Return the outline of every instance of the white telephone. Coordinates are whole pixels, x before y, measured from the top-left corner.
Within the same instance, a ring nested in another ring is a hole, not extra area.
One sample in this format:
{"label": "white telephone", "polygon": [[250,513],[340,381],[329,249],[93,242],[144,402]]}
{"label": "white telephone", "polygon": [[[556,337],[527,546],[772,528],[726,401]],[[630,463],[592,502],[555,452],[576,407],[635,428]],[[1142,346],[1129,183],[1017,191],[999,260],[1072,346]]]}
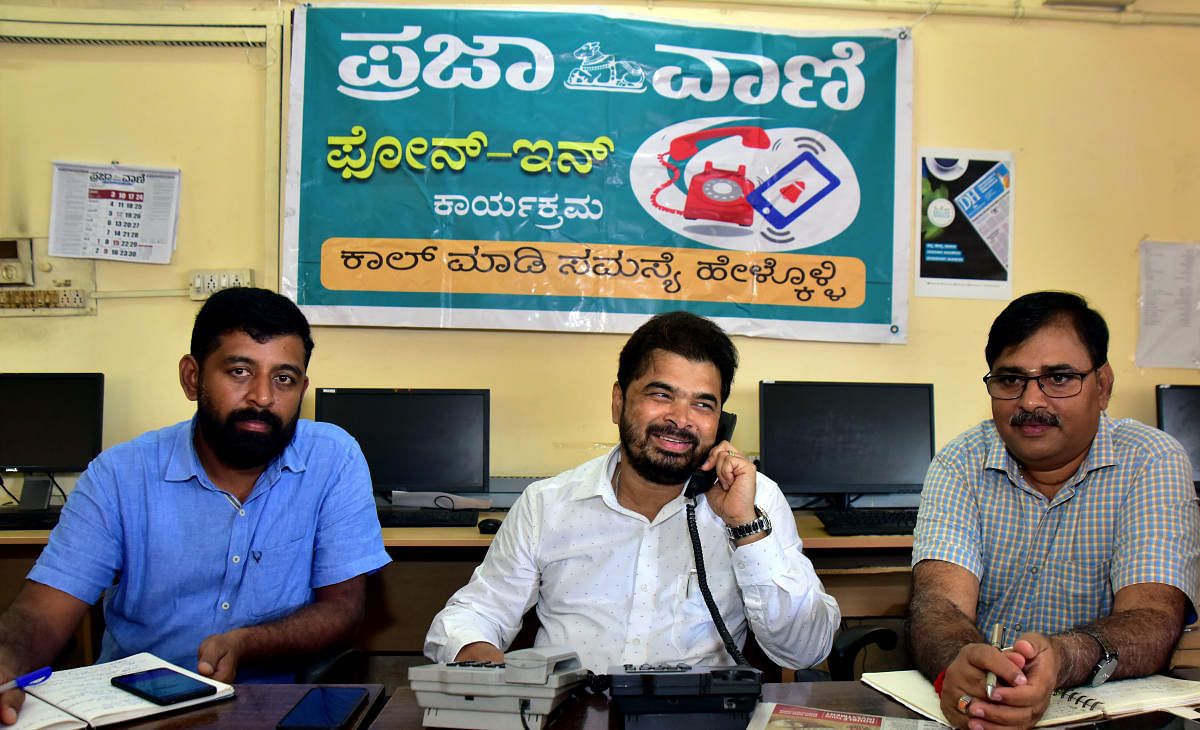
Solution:
{"label": "white telephone", "polygon": [[410,667],[409,680],[419,706],[423,708],[423,725],[448,728],[481,728],[501,730],[541,729],[546,723],[547,718],[566,698],[573,689],[585,681],[587,674],[575,652],[564,647],[544,646],[505,653],[503,663],[475,662],[453,662]]}

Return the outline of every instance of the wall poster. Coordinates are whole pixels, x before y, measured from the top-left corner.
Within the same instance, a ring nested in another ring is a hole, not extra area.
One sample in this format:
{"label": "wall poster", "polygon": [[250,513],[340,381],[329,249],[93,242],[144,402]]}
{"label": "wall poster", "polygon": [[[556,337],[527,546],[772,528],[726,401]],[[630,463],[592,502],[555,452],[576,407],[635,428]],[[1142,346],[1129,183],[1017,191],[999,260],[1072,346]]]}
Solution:
{"label": "wall poster", "polygon": [[780,338],[880,342],[906,340],[912,100],[912,42],[906,31],[782,32],[655,21],[590,13],[302,5],[295,14],[281,290],[320,324],[628,332],[654,313],[681,308],[714,318],[732,333]]}
{"label": "wall poster", "polygon": [[919,246],[915,293],[924,296],[1011,300],[1012,242],[1012,225],[1013,158],[1011,153],[975,150],[919,148],[919,166],[920,208],[918,212]]}

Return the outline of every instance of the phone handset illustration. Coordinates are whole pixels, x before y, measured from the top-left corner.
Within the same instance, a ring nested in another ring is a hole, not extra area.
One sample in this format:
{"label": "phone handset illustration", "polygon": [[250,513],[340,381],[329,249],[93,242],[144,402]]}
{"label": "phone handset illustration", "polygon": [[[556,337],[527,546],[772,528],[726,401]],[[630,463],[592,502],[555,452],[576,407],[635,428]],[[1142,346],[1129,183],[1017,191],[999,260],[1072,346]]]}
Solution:
{"label": "phone handset illustration", "polygon": [[699,150],[697,143],[705,140],[737,136],[741,138],[743,146],[750,148],[767,149],[770,145],[770,140],[766,132],[762,128],[751,126],[740,127],[721,127],[697,131],[681,136],[671,141],[669,148],[669,154],[675,161],[683,161],[695,155]]}
{"label": "phone handset illustration", "polygon": [[[717,480],[714,468],[709,470],[697,470],[690,478],[684,493],[685,497],[691,498],[712,488]],[[717,432],[714,444],[731,439],[738,417],[734,414],[722,411],[719,419]]]}
{"label": "phone handset illustration", "polygon": [[[739,164],[736,170],[717,168],[710,161],[706,161],[704,170],[694,175],[689,182],[683,211],[666,208],[656,201],[658,193],[675,182],[680,174],[679,167],[666,161],[667,155],[659,155],[660,164],[673,171],[673,177],[654,191],[651,196],[651,203],[665,211],[683,215],[688,220],[700,219],[724,221],[748,226],[753,222],[754,209],[744,198],[755,187],[745,177],[745,164]],[[711,139],[738,137],[746,149],[768,149],[771,144],[769,136],[762,128],[752,126],[708,128],[684,135],[671,141],[668,151],[669,157],[679,164],[699,152],[698,142]]]}

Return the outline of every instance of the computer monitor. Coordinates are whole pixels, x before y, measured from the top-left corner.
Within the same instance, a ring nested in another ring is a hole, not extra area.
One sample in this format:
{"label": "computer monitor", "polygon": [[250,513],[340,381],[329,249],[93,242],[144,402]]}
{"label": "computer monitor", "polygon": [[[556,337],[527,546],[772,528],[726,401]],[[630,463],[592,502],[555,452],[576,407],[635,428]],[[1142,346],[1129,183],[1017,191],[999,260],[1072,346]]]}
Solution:
{"label": "computer monitor", "polygon": [[7,472],[39,473],[80,472],[100,453],[102,445],[104,378],[103,373],[0,373],[0,402],[3,414],[0,418],[0,469]]}
{"label": "computer monitor", "polygon": [[369,467],[375,491],[386,497],[394,490],[415,491],[438,491],[456,494],[478,494],[488,492],[489,464],[490,391],[485,389],[436,389],[336,388],[323,387],[316,390],[316,420],[337,424],[351,434],[360,444]]}
{"label": "computer monitor", "polygon": [[761,381],[760,386],[760,468],[763,473],[778,483],[784,494],[823,498],[836,508],[846,508],[858,494],[919,493],[933,454],[933,388],[931,384],[786,381]]}
{"label": "computer monitor", "polygon": [[1192,477],[1200,490],[1200,385],[1157,385],[1156,392],[1157,426],[1178,440],[1189,454],[1192,467]]}

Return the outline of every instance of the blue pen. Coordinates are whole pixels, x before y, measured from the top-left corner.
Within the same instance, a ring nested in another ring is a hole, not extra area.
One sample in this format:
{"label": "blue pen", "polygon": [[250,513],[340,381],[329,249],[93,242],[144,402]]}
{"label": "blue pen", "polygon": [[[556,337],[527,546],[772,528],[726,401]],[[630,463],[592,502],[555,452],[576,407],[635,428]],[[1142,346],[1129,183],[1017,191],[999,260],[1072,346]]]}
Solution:
{"label": "blue pen", "polygon": [[28,686],[38,684],[45,681],[51,674],[51,667],[44,667],[28,674],[16,678],[0,685],[0,694],[14,688],[19,688],[23,689]]}

